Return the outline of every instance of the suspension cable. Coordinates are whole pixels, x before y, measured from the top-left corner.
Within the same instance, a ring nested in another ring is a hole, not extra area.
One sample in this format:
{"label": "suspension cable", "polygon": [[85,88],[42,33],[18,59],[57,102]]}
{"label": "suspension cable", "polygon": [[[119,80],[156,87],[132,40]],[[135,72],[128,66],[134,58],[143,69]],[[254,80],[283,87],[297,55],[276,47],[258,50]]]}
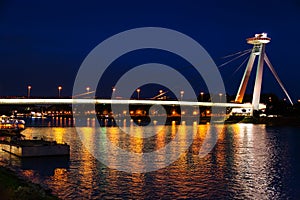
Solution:
{"label": "suspension cable", "polygon": [[222,59],[231,57],[242,53],[250,51],[252,49],[247,49],[245,50],[241,51],[225,56],[220,58],[222,58]]}
{"label": "suspension cable", "polygon": [[233,73],[232,76],[240,69],[245,62],[249,59],[250,55],[248,56],[247,56],[239,66]]}
{"label": "suspension cable", "polygon": [[251,52],[251,49],[247,51],[232,59],[218,66],[218,68],[220,68],[224,66],[237,59]]}

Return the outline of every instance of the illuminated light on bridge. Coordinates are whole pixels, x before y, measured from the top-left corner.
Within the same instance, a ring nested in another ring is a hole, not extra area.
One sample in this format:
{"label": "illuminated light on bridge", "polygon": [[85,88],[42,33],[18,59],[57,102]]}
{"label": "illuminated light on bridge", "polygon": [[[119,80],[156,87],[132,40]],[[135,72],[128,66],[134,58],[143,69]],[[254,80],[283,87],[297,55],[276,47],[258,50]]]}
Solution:
{"label": "illuminated light on bridge", "polygon": [[58,86],[58,96],[60,99],[61,95],[62,86]]}
{"label": "illuminated light on bridge", "polygon": [[90,89],[90,87],[88,85],[86,88],[87,93],[89,93]]}
{"label": "illuminated light on bridge", "polygon": [[32,86],[31,88],[31,85],[27,85],[29,86],[27,87],[28,91],[27,97],[30,98],[31,90]]}
{"label": "illuminated light on bridge", "polygon": [[140,99],[140,93],[141,89],[139,88],[136,90],[138,95],[138,99]]}

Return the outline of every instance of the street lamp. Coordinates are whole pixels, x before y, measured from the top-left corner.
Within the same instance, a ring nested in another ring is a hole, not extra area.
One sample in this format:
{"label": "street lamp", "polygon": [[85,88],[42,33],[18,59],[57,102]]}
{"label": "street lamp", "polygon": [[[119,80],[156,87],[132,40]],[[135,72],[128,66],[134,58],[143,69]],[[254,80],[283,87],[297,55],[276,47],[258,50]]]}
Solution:
{"label": "street lamp", "polygon": [[141,91],[139,87],[136,91],[137,91],[138,95],[138,99],[140,99],[140,91]]}
{"label": "street lamp", "polygon": [[91,87],[86,87],[87,94],[88,92],[89,94],[90,88]]}
{"label": "street lamp", "polygon": [[222,95],[224,94],[220,93],[219,92],[220,101],[221,103]]}
{"label": "street lamp", "polygon": [[113,95],[112,93],[112,98],[116,97],[115,96],[115,93],[116,89],[114,86],[112,89]]}
{"label": "street lamp", "polygon": [[182,89],[180,92],[181,97],[181,101],[182,101],[184,93],[184,91]]}
{"label": "street lamp", "polygon": [[204,92],[202,92],[200,93],[201,97],[201,102],[203,102],[203,98]]}
{"label": "street lamp", "polygon": [[31,86],[32,85],[28,85],[28,95],[27,93],[28,98],[30,98]]}
{"label": "street lamp", "polygon": [[62,86],[58,86],[58,93],[59,99],[61,96],[61,94]]}

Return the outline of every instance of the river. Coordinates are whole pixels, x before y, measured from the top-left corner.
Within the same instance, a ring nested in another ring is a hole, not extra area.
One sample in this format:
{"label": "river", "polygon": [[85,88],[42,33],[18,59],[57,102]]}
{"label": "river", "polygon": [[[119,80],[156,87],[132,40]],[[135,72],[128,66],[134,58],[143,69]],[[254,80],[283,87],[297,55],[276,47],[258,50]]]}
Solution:
{"label": "river", "polygon": [[[224,199],[300,199],[300,158],[298,149],[300,145],[300,127],[268,127],[264,125],[242,124],[233,124],[225,125],[223,130],[219,133],[217,142],[212,151],[202,158],[197,155],[204,137],[203,132],[207,131],[210,125],[187,126],[183,130],[180,125],[166,126],[170,130],[182,130],[176,134],[186,135],[184,131],[190,128],[196,129],[193,142],[189,149],[174,162],[164,168],[145,173],[129,173],[110,168],[103,164],[94,157],[82,142],[74,127],[28,127],[23,133],[27,138],[40,137],[52,138],[59,142],[67,142],[71,147],[71,153],[70,158],[37,158],[21,159],[0,151],[0,164],[10,166],[18,173],[48,188],[61,199],[110,199],[114,198],[129,199],[156,199],[161,198],[172,199],[179,198]],[[148,151],[154,148],[160,148],[173,139],[175,135],[162,132],[151,141],[143,142],[141,138],[127,138],[122,136],[118,127],[104,127],[105,131],[109,138],[120,146],[129,149],[134,152]],[[93,147],[97,147],[98,139],[94,139],[96,133],[93,127],[79,127]],[[149,126],[146,130],[155,132],[159,126]],[[110,157],[111,162],[116,162],[117,158]],[[134,128],[138,133],[139,127],[135,126]],[[180,149],[181,142],[178,143]],[[174,147],[174,151],[179,150]]]}

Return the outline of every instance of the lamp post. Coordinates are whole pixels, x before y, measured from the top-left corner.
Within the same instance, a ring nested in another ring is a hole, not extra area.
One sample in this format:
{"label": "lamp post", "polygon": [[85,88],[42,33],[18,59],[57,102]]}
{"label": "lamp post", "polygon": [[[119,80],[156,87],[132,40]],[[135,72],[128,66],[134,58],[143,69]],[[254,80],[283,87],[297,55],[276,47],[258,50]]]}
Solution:
{"label": "lamp post", "polygon": [[[202,103],[203,101],[204,92],[200,92],[201,100]],[[200,115],[201,113],[201,112],[203,108],[201,107],[199,107]]]}
{"label": "lamp post", "polygon": [[31,92],[30,94],[31,91],[31,85],[27,85],[29,86],[27,88],[28,90],[27,93],[28,91],[27,95],[29,99],[30,97]]}
{"label": "lamp post", "polygon": [[140,98],[140,91],[141,91],[139,87],[136,91],[137,91],[138,97],[138,101]]}
{"label": "lamp post", "polygon": [[115,94],[116,88],[114,86],[112,89],[113,94],[112,92],[112,98],[115,98]]}
{"label": "lamp post", "polygon": [[163,91],[164,90],[159,90],[159,96],[158,94],[159,98],[159,99],[163,99],[162,95]]}
{"label": "lamp post", "polygon": [[202,92],[200,93],[201,97],[201,102],[203,102],[203,98],[204,92]]}
{"label": "lamp post", "polygon": [[222,95],[224,94],[220,93],[219,92],[220,101],[221,103]]}
{"label": "lamp post", "polygon": [[87,94],[88,92],[89,94],[90,88],[91,87],[86,87]]}
{"label": "lamp post", "polygon": [[182,101],[184,93],[184,91],[182,89],[180,92],[181,97],[181,101]]}
{"label": "lamp post", "polygon": [[58,93],[59,99],[61,96],[61,94],[62,86],[58,86]]}

